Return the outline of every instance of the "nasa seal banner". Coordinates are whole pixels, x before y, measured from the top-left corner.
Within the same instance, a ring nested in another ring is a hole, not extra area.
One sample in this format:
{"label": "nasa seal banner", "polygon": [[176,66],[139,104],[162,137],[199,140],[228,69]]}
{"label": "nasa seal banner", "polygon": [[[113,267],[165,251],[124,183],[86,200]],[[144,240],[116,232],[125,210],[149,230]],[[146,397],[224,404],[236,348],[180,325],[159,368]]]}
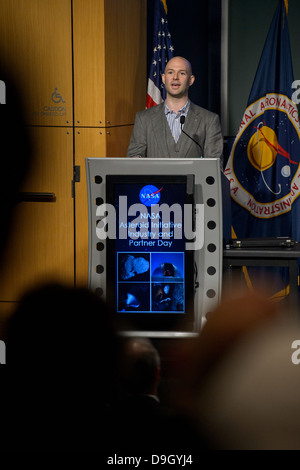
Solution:
{"label": "nasa seal banner", "polygon": [[300,169],[299,165],[300,145],[300,135],[298,111],[296,104],[292,100],[293,90],[292,85],[294,81],[290,47],[286,8],[287,2],[280,0],[270,28],[244,115],[234,142],[225,172],[231,184],[231,198],[236,203],[233,207],[233,228],[238,237],[257,237],[294,236],[298,232],[293,223],[293,207],[300,194]]}
{"label": "nasa seal banner", "polygon": [[[300,170],[299,166],[300,144],[300,137],[298,113],[296,105],[284,95],[276,93],[270,93],[257,100],[246,109],[240,128],[232,148],[231,159],[226,170],[226,175],[230,177],[232,198],[252,216],[263,221],[267,221],[279,217],[275,222],[276,226],[276,234],[291,236],[291,221],[280,216],[291,212],[292,206],[300,193]],[[274,236],[274,223],[260,223],[261,229],[260,231],[250,218],[247,224],[243,224],[243,236]]]}
{"label": "nasa seal banner", "polygon": [[229,157],[225,173],[230,182],[232,205],[232,226],[234,235],[241,238],[288,236],[300,241],[300,208],[299,204],[300,186],[300,168],[299,164],[300,148],[300,135],[298,109],[293,99],[293,71],[287,17],[287,1],[280,0],[271,24],[244,114]]}

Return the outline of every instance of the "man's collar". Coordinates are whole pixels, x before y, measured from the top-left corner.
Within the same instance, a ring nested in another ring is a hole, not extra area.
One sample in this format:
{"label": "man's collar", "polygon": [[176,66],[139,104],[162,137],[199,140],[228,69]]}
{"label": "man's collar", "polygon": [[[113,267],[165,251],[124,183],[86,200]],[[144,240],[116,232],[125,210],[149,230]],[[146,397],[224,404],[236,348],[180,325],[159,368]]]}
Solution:
{"label": "man's collar", "polygon": [[[183,115],[181,114],[187,114],[188,111],[190,106],[190,100],[188,99],[184,106],[179,110],[177,114]],[[164,109],[166,116],[169,112],[170,113],[174,112],[170,110],[165,101],[164,105]]]}

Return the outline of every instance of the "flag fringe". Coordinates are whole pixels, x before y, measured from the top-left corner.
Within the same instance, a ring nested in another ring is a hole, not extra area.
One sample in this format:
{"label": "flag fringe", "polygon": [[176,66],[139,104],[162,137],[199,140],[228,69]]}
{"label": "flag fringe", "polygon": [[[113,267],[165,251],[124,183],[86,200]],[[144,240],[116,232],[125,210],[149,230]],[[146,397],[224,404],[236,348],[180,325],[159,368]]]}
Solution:
{"label": "flag fringe", "polygon": [[163,4],[166,14],[167,14],[167,7],[166,0],[161,0],[161,1]]}

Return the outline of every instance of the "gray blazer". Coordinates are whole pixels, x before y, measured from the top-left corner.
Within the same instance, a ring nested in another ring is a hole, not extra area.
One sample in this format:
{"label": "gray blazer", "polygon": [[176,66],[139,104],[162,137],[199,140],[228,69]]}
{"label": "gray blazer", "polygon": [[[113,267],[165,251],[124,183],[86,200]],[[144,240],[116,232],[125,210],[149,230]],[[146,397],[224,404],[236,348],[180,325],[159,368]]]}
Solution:
{"label": "gray blazer", "polygon": [[192,158],[207,157],[222,158],[223,150],[223,139],[218,115],[209,111],[190,102],[190,106],[183,129],[190,136],[200,144],[198,145],[182,132],[176,145],[172,136],[164,111],[164,103],[158,105],[137,113],[127,153],[127,157],[139,156],[143,158]]}

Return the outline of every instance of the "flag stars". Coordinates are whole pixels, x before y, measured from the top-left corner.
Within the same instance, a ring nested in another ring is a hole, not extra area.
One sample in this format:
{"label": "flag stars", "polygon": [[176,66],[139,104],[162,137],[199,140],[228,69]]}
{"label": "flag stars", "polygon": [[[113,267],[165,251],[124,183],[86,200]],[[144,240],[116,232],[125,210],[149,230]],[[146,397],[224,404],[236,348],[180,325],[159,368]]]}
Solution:
{"label": "flag stars", "polygon": [[[151,64],[150,77],[151,80],[161,96],[162,100],[165,99],[165,88],[162,82],[161,74],[164,73],[165,65],[173,55],[174,48],[172,47],[171,40],[171,35],[167,29],[168,21],[164,14],[164,11],[161,7],[160,2],[156,2],[159,7],[155,12],[155,20],[156,29],[154,33],[155,41],[153,45],[153,55]],[[157,104],[162,101],[156,98],[153,100],[152,92],[150,87],[149,94],[147,90],[147,102],[148,100],[148,93],[152,100],[150,106],[153,106],[153,102]],[[146,107],[150,107],[148,103]]]}

